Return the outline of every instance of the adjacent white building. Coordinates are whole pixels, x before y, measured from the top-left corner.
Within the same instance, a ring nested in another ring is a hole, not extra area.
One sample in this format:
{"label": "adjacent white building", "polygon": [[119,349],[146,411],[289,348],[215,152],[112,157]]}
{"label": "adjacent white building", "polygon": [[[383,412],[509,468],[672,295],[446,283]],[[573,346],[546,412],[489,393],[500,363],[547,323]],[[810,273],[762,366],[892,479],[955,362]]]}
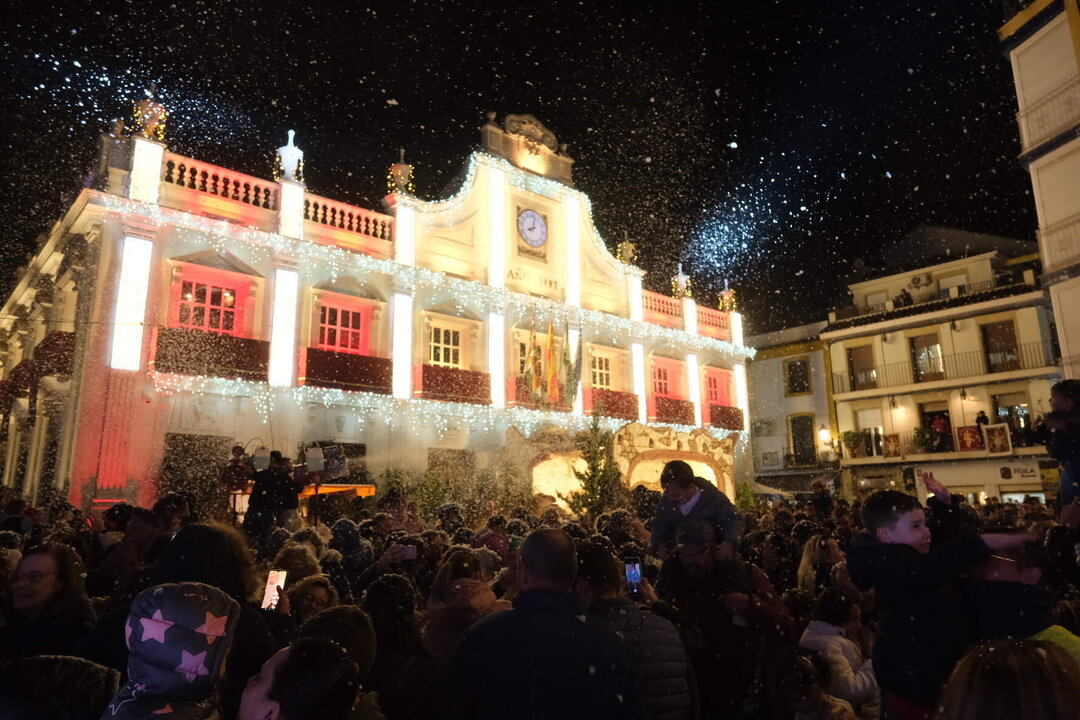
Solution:
{"label": "adjacent white building", "polygon": [[1033,2],[1012,2],[1008,6],[1012,13],[998,33],[1012,65],[1017,97],[1021,163],[1030,173],[1039,226],[1038,234],[1044,274],[1041,280],[1051,299],[1065,377],[1080,378],[1080,258],[1080,8],[1075,0],[1037,0]]}
{"label": "adjacent white building", "polygon": [[748,365],[750,394],[751,436],[755,476],[761,493],[774,489],[790,492],[807,491],[814,480],[821,480],[839,489],[835,439],[837,430],[831,400],[831,360],[819,335],[828,323],[823,321],[749,337],[746,343],[757,350],[754,360]]}
{"label": "adjacent white building", "polygon": [[1056,487],[1056,470],[1030,432],[1033,422],[1048,410],[1049,387],[1061,377],[1054,346],[1052,314],[1038,282],[1038,255],[1007,258],[993,251],[849,285],[853,306],[833,313],[819,337],[827,344],[844,482],[848,490],[922,486],[914,482],[920,471],[931,471],[953,491],[977,501],[991,496],[1015,501]]}

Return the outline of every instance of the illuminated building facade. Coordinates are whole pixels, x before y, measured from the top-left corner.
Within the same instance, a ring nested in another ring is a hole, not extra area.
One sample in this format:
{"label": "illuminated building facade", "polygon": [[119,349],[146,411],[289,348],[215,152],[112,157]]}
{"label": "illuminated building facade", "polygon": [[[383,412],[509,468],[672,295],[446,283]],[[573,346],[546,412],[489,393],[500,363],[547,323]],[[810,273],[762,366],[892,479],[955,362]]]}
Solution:
{"label": "illuminated building facade", "polygon": [[6,342],[0,395],[5,445],[3,483],[35,494],[46,484],[66,489],[75,504],[124,498],[147,502],[162,474],[196,463],[220,467],[233,444],[276,448],[295,458],[299,446],[335,444],[369,477],[391,468],[414,471],[450,458],[477,470],[505,464],[509,445],[526,481],[550,494],[570,487],[572,457],[561,472],[537,469],[557,459],[540,438],[586,430],[595,411],[616,435],[616,456],[628,484],[655,484],[663,461],[683,457],[733,494],[736,460],[747,404],[745,361],[754,352],[743,345],[740,315],[642,290],[643,271],[611,255],[593,225],[589,198],[571,185],[572,160],[547,129],[531,116],[510,115],[499,125],[490,115],[457,195],[429,203],[410,194],[410,167],[392,165],[383,213],[311,194],[302,183],[302,154],[291,142],[279,150],[280,181],[265,180],[171,153],[155,132],[105,135],[96,184],[83,190],[41,245],[5,305],[0,326]]}

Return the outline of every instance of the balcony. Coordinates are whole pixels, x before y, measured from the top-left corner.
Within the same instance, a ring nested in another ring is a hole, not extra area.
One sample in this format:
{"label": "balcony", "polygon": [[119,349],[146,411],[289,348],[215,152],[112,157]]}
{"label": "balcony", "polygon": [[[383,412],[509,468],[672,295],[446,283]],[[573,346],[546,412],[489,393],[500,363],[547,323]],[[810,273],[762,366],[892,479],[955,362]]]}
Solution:
{"label": "balcony", "polygon": [[1045,271],[1050,272],[1076,264],[1080,262],[1080,213],[1038,231],[1039,242],[1045,264]]}
{"label": "balcony", "polygon": [[643,318],[647,322],[662,326],[679,328],[683,327],[683,306],[681,300],[650,291],[643,291]]}
{"label": "balcony", "polygon": [[731,340],[730,319],[730,314],[722,311],[697,305],[697,319],[698,333],[703,336],[724,340]]}
{"label": "balcony", "polygon": [[602,416],[633,421],[638,420],[638,399],[635,393],[599,388],[585,388],[584,393],[585,409],[587,413],[595,412]]}
{"label": "balcony", "polygon": [[155,328],[152,348],[151,369],[158,372],[241,379],[262,382],[268,381],[269,342],[260,340],[179,328]]}
{"label": "balcony", "polygon": [[790,469],[808,469],[821,468],[826,469],[838,467],[838,461],[831,454],[821,453],[815,453],[811,455],[800,456],[789,449],[784,456],[784,467]]}
{"label": "balcony", "polygon": [[655,396],[653,400],[652,415],[649,421],[664,423],[687,425],[695,425],[694,404],[689,401],[663,396]]}
{"label": "balcony", "polygon": [[428,399],[479,404],[490,404],[491,394],[491,382],[489,373],[426,364],[414,366],[414,396]]}
{"label": "balcony", "polygon": [[1033,280],[1025,279],[1023,271],[1015,270],[1001,273],[993,279],[950,288],[943,292],[933,286],[913,293],[911,302],[899,306],[894,299],[883,303],[851,306],[834,310],[830,314],[830,325],[841,324],[845,327],[875,322],[884,318],[871,316],[886,315],[890,318],[919,314],[1001,297],[1032,289],[1035,285]]}
{"label": "balcony", "polygon": [[1051,139],[1068,129],[1080,121],[1080,78],[1074,78],[1051,92],[1016,115],[1020,131],[1022,149],[1025,153],[1046,141]]}
{"label": "balcony", "polygon": [[894,363],[865,368],[833,373],[834,393],[838,394],[865,390],[895,387],[939,380],[953,380],[1006,372],[1037,369],[1051,366],[1053,362],[1049,345],[1041,342],[1018,344],[1013,350],[989,353],[973,351],[942,356],[942,366],[918,370],[912,362]]}
{"label": "balcony", "polygon": [[344,353],[314,348],[303,348],[299,376],[299,384],[355,391],[390,394],[392,386],[392,363],[391,359],[348,353]]}
{"label": "balcony", "polygon": [[744,413],[740,408],[715,405],[709,405],[709,424],[714,427],[737,431],[744,430]]}
{"label": "balcony", "polygon": [[551,403],[543,392],[534,397],[528,378],[521,376],[512,376],[507,379],[508,390],[507,395],[509,405],[541,410],[550,410],[562,412],[570,412],[571,408],[570,403],[565,396],[564,387],[560,382],[559,402]]}

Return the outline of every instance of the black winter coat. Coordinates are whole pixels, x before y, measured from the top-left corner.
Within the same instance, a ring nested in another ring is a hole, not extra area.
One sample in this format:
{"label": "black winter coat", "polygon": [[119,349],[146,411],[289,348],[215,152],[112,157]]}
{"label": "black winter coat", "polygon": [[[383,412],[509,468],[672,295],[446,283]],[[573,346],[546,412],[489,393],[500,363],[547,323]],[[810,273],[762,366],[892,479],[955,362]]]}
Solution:
{"label": "black winter coat", "polygon": [[933,705],[956,663],[973,642],[974,634],[959,588],[953,585],[962,572],[989,555],[990,550],[977,535],[961,536],[923,555],[908,545],[883,543],[867,532],[854,537],[849,547],[847,560],[852,579],[861,590],[875,589],[880,609],[880,622],[873,654],[875,673],[882,688],[927,706]]}
{"label": "black winter coat", "polygon": [[704,483],[697,485],[702,494],[688,514],[684,516],[675,502],[664,496],[658,504],[654,515],[650,543],[651,552],[655,554],[662,545],[674,542],[678,528],[684,521],[692,519],[703,519],[714,527],[718,541],[728,541],[739,547],[741,543],[744,530],[744,520],[725,494],[710,485]]}
{"label": "black winter coat", "polygon": [[696,717],[696,700],[690,663],[677,628],[668,620],[626,598],[612,598],[595,601],[589,608],[589,615],[606,625],[622,642],[637,663],[641,677],[644,698],[651,720],[683,720]]}
{"label": "black winter coat", "polygon": [[634,661],[616,637],[598,621],[588,618],[583,602],[571,592],[528,590],[515,597],[513,610],[493,614],[477,622],[463,635],[453,661],[451,685],[457,717],[484,720],[503,720],[507,718],[546,720],[629,720],[643,717],[639,678]]}

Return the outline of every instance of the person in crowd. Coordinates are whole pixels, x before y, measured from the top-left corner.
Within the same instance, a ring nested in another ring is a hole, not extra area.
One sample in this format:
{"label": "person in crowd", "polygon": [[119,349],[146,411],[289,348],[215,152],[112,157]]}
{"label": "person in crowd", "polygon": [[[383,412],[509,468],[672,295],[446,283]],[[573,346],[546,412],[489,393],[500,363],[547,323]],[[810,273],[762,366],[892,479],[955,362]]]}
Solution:
{"label": "person in crowd", "polygon": [[16,532],[21,535],[27,534],[32,526],[32,522],[28,514],[29,504],[25,499],[19,498],[14,498],[7,502],[4,508],[3,517],[0,521],[0,530]]}
{"label": "person in crowd", "polygon": [[127,679],[102,715],[102,720],[139,720],[157,715],[175,715],[185,718],[211,718],[217,711],[217,693],[224,663],[234,637],[240,611],[238,603],[219,589],[200,583],[180,583],[155,586],[143,591],[133,600],[125,629],[129,650]]}
{"label": "person in crowd", "polygon": [[815,654],[800,654],[795,656],[791,665],[780,681],[781,688],[788,707],[793,713],[794,720],[855,720],[855,715],[849,702],[829,694],[827,690],[830,682],[828,667]]}
{"label": "person in crowd", "polygon": [[771,527],[761,551],[762,567],[778,592],[784,593],[796,586],[797,569],[800,556],[800,547],[793,540],[792,534],[795,521],[791,512],[785,509],[781,509],[773,513]]}
{"label": "person in crowd", "polygon": [[639,677],[632,657],[609,630],[586,614],[584,603],[571,589],[577,573],[577,555],[571,538],[560,529],[548,528],[531,532],[522,544],[517,563],[517,592],[512,610],[492,615],[474,624],[462,637],[452,664],[451,688],[457,717],[482,719],[511,717],[589,719],[640,718],[644,710],[640,699]]}
{"label": "person in crowd", "polygon": [[341,646],[358,672],[358,697],[349,720],[386,720],[379,705],[378,691],[365,691],[375,660],[377,645],[375,630],[368,615],[357,606],[344,605],[322,611],[300,626],[297,632],[297,639],[309,637],[324,638]]}
{"label": "person in crowd", "polygon": [[[349,604],[353,602],[352,590],[344,564],[344,556],[339,550],[329,547],[327,542],[315,527],[309,526],[299,530],[292,536],[291,541],[295,543],[307,544],[312,550],[318,561],[322,573],[328,577],[334,586],[342,603]],[[325,526],[320,526],[326,532]]]}
{"label": "person in crowd", "polygon": [[1059,645],[1080,665],[1080,638],[1070,631],[1054,622],[1055,597],[1053,591],[1041,585],[1042,575],[1040,549],[1031,543],[1022,547],[1003,550],[991,555],[970,572],[971,581],[964,584],[964,595],[968,613],[974,626],[977,639],[981,640],[1006,637],[1045,640]]}
{"label": "person in crowd", "polygon": [[481,618],[493,613],[510,609],[511,602],[497,599],[478,553],[469,549],[458,549],[449,555],[436,574],[429,595],[423,629],[423,634],[428,646],[440,662],[448,666],[461,635],[468,627]]}
{"label": "person in crowd", "polygon": [[308,544],[299,544],[290,541],[281,549],[273,559],[271,563],[272,568],[287,571],[285,589],[287,590],[307,577],[322,575],[322,569],[315,554]]}
{"label": "person in crowd", "polygon": [[981,643],[972,649],[959,661],[943,692],[936,716],[937,720],[1012,720],[1017,717],[1026,720],[1056,720],[1075,717],[1080,704],[1080,666],[1060,647],[1050,642],[1029,640],[995,640]]}
{"label": "person in crowd", "polygon": [[657,506],[653,521],[650,542],[650,552],[665,557],[669,554],[679,526],[688,519],[701,519],[711,524],[720,540],[721,560],[732,555],[741,543],[744,529],[743,519],[726,495],[707,482],[694,476],[692,468],[686,462],[675,460],[665,465],[660,477],[660,482],[664,492],[664,497]]}
{"label": "person in crowd", "polygon": [[41,655],[19,659],[0,666],[0,718],[7,720],[98,720],[119,687],[120,672],[81,658],[58,655]]}
{"label": "person in crowd", "polygon": [[[946,678],[973,638],[960,595],[944,586],[957,581],[963,572],[995,552],[1023,544],[1027,535],[971,534],[959,536],[931,551],[931,535],[924,510],[915,497],[897,491],[883,490],[873,493],[862,506],[862,519],[865,531],[853,540],[847,557],[853,580],[863,590],[875,589],[880,605],[880,625],[873,651],[874,670],[885,696],[882,701],[900,718],[928,718]],[[949,492],[930,476],[926,486],[936,496],[929,501],[939,525],[956,510]]]}
{"label": "person in crowd", "polygon": [[845,636],[851,631],[860,629],[860,599],[857,593],[837,587],[829,587],[816,598],[809,624],[799,640],[800,647],[817,653],[828,667],[830,679],[826,689],[832,695],[849,703],[859,718],[866,720],[875,720],[880,717],[880,695],[871,660],[864,656],[858,644]]}
{"label": "person in crowd", "polygon": [[711,717],[752,710],[757,701],[753,696],[763,665],[773,669],[784,647],[795,645],[794,627],[791,617],[766,576],[760,569],[724,552],[710,522],[694,518],[680,525],[673,554],[662,566],[656,588],[659,598],[672,605],[696,626],[708,644],[708,652],[693,655],[695,675],[700,679],[699,692],[702,716]]}
{"label": "person in crowd", "polygon": [[168,493],[161,496],[154,504],[152,511],[157,520],[158,527],[161,534],[167,538],[174,536],[187,521],[191,515],[191,508],[187,498],[179,493]]}
{"label": "person in crowd", "polygon": [[341,645],[321,637],[305,637],[274,654],[250,680],[244,690],[237,720],[306,720],[311,717],[320,720],[348,720],[358,693],[358,670]]}
{"label": "person in crowd", "polygon": [[298,496],[300,488],[293,480],[281,452],[275,450],[270,453],[270,467],[255,473],[248,509],[245,515],[244,525],[245,531],[253,544],[257,546],[265,541],[274,525],[295,531],[299,505]]}
{"label": "person in crowd", "polygon": [[345,516],[335,521],[331,527],[332,538],[329,543],[329,547],[338,551],[342,554],[344,571],[350,587],[354,592],[358,585],[359,578],[366,569],[375,563],[375,553],[371,542],[361,536],[358,524]]}
{"label": "person in crowd", "polygon": [[141,508],[132,508],[130,515],[124,525],[125,529],[121,540],[109,553],[98,568],[87,575],[88,590],[94,595],[114,595],[118,600],[124,598],[130,600],[145,584],[145,575],[164,549],[170,536],[163,533],[158,516],[151,511]]}
{"label": "person in crowd", "polygon": [[92,630],[96,621],[95,613],[84,590],[81,559],[69,546],[48,544],[30,549],[22,558],[11,578],[10,605],[2,612],[7,624],[0,631],[0,661],[45,654],[71,654],[81,639]]}
{"label": "person in crowd", "polygon": [[1051,388],[1050,400],[1051,412],[1043,418],[1037,432],[1038,440],[1046,446],[1047,452],[1061,464],[1058,498],[1061,507],[1065,507],[1075,499],[1080,498],[1080,379],[1067,379],[1055,383]]}
{"label": "person in crowd", "polygon": [[376,633],[378,650],[372,670],[368,677],[368,686],[379,693],[379,703],[386,715],[395,720],[422,720],[445,717],[445,681],[439,670],[436,659],[424,644],[417,616],[417,600],[415,587],[406,576],[391,573],[381,576],[372,583],[365,593],[362,608],[370,617]]}
{"label": "person in crowd", "polygon": [[697,694],[691,666],[678,630],[671,622],[626,597],[627,585],[621,565],[604,543],[587,540],[577,545],[578,571],[574,586],[575,592],[584,600],[590,616],[607,626],[621,641],[636,662],[642,679],[642,692],[651,720],[672,720],[698,717]]}
{"label": "person in crowd", "polygon": [[337,606],[339,602],[339,597],[337,591],[329,578],[323,575],[314,575],[304,578],[292,586],[288,593],[289,604],[292,615],[298,626],[323,610]]}
{"label": "person in crowd", "polygon": [[376,563],[371,566],[358,578],[354,592],[359,592],[366,588],[380,576],[387,573],[392,573],[406,576],[415,587],[418,583],[419,576],[425,565],[423,541],[417,536],[397,535],[393,541],[388,543]]}
{"label": "person in crowd", "polygon": [[503,515],[494,515],[489,518],[483,531],[477,534],[473,542],[474,547],[486,547],[499,555],[501,562],[505,565],[509,565],[513,558],[509,548],[509,534],[507,530],[507,521]]}
{"label": "person in crowd", "polygon": [[990,419],[986,412],[980,409],[977,414],[974,422],[978,425],[986,425],[990,424]]}
{"label": "person in crowd", "polygon": [[241,695],[248,678],[255,674],[266,660],[287,643],[288,639],[282,625],[274,622],[273,614],[260,609],[252,600],[256,598],[259,584],[253,555],[240,532],[227,526],[194,524],[183,527],[167,548],[150,576],[152,584],[199,582],[219,588],[239,604],[240,609],[234,641],[228,655],[220,692],[222,715],[226,720],[236,717]]}
{"label": "person in crowd", "polygon": [[853,589],[847,574],[844,553],[837,538],[819,533],[810,537],[804,544],[797,573],[797,587],[816,596],[829,587],[840,582]]}

